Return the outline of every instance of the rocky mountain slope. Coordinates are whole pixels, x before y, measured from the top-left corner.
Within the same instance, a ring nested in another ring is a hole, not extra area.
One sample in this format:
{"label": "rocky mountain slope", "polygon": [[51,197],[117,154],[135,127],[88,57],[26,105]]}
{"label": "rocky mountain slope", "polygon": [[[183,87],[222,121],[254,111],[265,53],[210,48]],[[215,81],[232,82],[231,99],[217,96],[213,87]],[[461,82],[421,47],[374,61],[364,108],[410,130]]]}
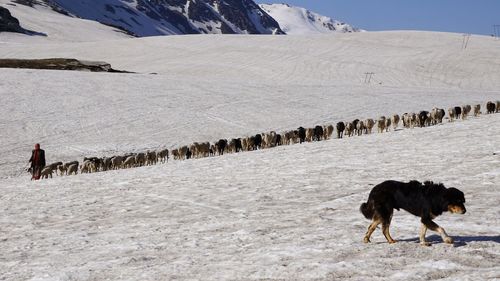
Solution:
{"label": "rocky mountain slope", "polygon": [[184,34],[284,34],[277,22],[260,8],[253,0],[132,0],[128,1],[122,0],[109,0],[101,1],[83,0],[79,1],[65,0],[14,0],[7,4],[19,4],[35,8],[40,7],[49,7],[53,10],[65,15],[99,22],[103,24],[119,28],[139,37],[148,36]]}

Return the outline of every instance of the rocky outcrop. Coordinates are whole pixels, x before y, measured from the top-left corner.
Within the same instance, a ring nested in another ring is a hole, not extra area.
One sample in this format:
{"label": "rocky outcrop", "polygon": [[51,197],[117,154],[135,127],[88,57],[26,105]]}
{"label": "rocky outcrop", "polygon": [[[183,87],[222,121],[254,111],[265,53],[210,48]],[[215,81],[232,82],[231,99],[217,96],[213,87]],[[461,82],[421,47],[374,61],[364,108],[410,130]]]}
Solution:
{"label": "rocky outcrop", "polygon": [[12,16],[9,10],[6,8],[0,6],[0,32],[10,32],[25,33],[25,31],[20,25],[19,20]]}
{"label": "rocky outcrop", "polygon": [[110,64],[105,62],[83,61],[74,59],[62,58],[52,58],[48,59],[0,59],[0,68],[13,68],[36,69],[59,70],[89,71],[92,72],[112,72],[129,73],[131,72],[122,71],[113,69]]}

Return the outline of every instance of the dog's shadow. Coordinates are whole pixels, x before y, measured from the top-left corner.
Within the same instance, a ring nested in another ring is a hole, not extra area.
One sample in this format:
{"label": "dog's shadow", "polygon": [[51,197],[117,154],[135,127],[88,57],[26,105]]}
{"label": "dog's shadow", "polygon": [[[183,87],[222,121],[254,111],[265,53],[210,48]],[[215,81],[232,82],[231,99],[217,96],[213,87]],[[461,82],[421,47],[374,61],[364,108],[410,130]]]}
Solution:
{"label": "dog's shadow", "polygon": [[[475,242],[489,242],[500,243],[500,235],[495,235],[493,236],[450,236],[454,239],[454,243],[453,246],[456,247],[461,247],[467,245],[468,243]],[[439,235],[432,235],[427,237],[426,236],[426,241],[431,242],[431,244],[437,244],[444,243],[442,239]],[[417,237],[418,238],[402,239],[398,241],[415,242],[419,242],[419,238]]]}

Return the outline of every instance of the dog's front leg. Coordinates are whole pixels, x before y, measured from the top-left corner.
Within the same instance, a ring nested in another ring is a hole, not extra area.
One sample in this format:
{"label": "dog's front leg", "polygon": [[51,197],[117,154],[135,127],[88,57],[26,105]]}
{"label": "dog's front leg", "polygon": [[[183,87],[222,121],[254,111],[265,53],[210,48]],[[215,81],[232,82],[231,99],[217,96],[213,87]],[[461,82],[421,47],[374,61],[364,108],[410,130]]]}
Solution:
{"label": "dog's front leg", "polygon": [[428,228],[440,234],[442,238],[445,243],[451,244],[454,242],[452,238],[448,236],[444,229],[438,225],[429,218],[424,218],[426,219],[422,219],[422,223]]}

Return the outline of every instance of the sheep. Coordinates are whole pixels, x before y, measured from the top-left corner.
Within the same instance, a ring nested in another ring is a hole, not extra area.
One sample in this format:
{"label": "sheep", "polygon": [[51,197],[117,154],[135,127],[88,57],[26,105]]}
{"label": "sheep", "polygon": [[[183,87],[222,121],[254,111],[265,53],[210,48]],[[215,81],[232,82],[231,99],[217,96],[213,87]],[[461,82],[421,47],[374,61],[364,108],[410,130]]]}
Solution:
{"label": "sheep", "polygon": [[122,166],[124,168],[131,168],[135,166],[136,164],[136,157],[134,156],[129,156],[123,161]]}
{"label": "sheep", "polygon": [[361,121],[358,121],[356,127],[357,135],[360,136],[361,136],[364,130],[365,130],[365,126],[363,121],[359,120]]}
{"label": "sheep", "polygon": [[[250,136],[248,139],[248,149],[249,151],[253,151],[256,150],[255,140],[256,142],[255,136]],[[217,149],[216,150],[217,152]]]}
{"label": "sheep", "polygon": [[394,130],[396,130],[399,124],[400,120],[400,116],[398,114],[394,114],[391,118],[391,121],[393,125]]}
{"label": "sheep", "polygon": [[157,155],[160,160],[160,163],[163,163],[168,162],[169,156],[169,150],[167,149],[163,149],[159,151],[158,150]]}
{"label": "sheep", "polygon": [[480,104],[476,104],[474,107],[474,116],[476,117],[480,115],[481,113],[481,106]]}
{"label": "sheep", "polygon": [[[262,134],[262,147],[265,148],[270,148],[275,146],[276,144],[276,133],[277,132],[273,131],[266,134]],[[236,142],[233,144],[236,145]],[[236,150],[236,148],[233,149]]]}
{"label": "sheep", "polygon": [[145,165],[146,163],[146,154],[141,152],[142,153],[137,153],[135,156],[135,165],[140,167]]}
{"label": "sheep", "polygon": [[219,156],[223,155],[225,151],[227,146],[228,146],[228,143],[226,139],[220,139],[216,144],[217,151]]}
{"label": "sheep", "polygon": [[359,119],[356,119],[352,121],[352,124],[354,129],[353,133],[356,135],[357,134],[357,130]]}
{"label": "sheep", "polygon": [[194,158],[199,158],[199,143],[197,142],[195,142],[189,146],[189,150],[191,151],[193,159]]}
{"label": "sheep", "polygon": [[455,118],[457,114],[454,107],[452,107],[448,109],[449,118],[449,122],[453,122],[453,121]]}
{"label": "sheep", "polygon": [[283,144],[288,145],[290,145],[296,143],[296,136],[295,131],[291,130],[292,131],[285,132],[283,135]]}
{"label": "sheep", "polygon": [[323,139],[324,131],[322,126],[317,125],[313,130],[313,136],[312,140],[319,141],[321,141]]}
{"label": "sheep", "polygon": [[382,134],[385,129],[386,124],[386,120],[385,116],[381,116],[377,121],[378,132]]}
{"label": "sheep", "polygon": [[187,146],[183,146],[178,149],[179,159],[181,160],[185,160],[187,158],[189,149],[188,148]]}
{"label": "sheep", "polygon": [[305,139],[307,142],[311,142],[313,140],[314,134],[314,129],[312,128],[307,128],[305,132],[306,132],[306,136]]}
{"label": "sheep", "polygon": [[458,119],[461,117],[462,112],[462,108],[460,106],[456,106],[454,107],[455,109],[455,118]]}
{"label": "sheep", "polygon": [[124,157],[122,156],[115,156],[111,158],[111,168],[115,170],[118,169],[122,168],[123,166]]}
{"label": "sheep", "polygon": [[55,170],[56,176],[58,173],[58,169],[59,171],[58,167],[61,166],[62,166],[63,163],[61,162],[56,162],[54,163],[53,163],[49,165],[45,166],[47,167],[51,167],[50,168],[52,171],[53,173]]}
{"label": "sheep", "polygon": [[239,138],[236,139],[234,138],[230,140],[229,147],[230,152],[235,153],[241,152],[242,150],[242,140]]}
{"label": "sheep", "polygon": [[392,120],[391,122],[391,118],[387,118],[385,121],[385,126],[386,132],[388,132],[390,128]]}
{"label": "sheep", "polygon": [[253,138],[254,150],[261,149],[262,147],[262,135],[260,134],[256,134]]}
{"label": "sheep", "polygon": [[403,123],[403,127],[405,128],[409,128],[409,126],[410,118],[408,113],[404,113],[401,117]]}
{"label": "sheep", "polygon": [[299,127],[297,130],[297,136],[299,140],[299,142],[300,144],[304,142],[305,142],[306,138],[306,129],[302,128],[304,127]]}
{"label": "sheep", "polygon": [[372,130],[375,124],[375,121],[373,119],[369,118],[364,121],[365,129],[365,133],[370,134],[372,133]]}
{"label": "sheep", "polygon": [[90,160],[85,160],[87,161],[84,161],[80,168],[80,173],[92,173],[96,171],[96,166],[94,162]]}
{"label": "sheep", "polygon": [[[200,157],[206,157],[210,156],[210,144],[209,142],[205,142],[200,144],[198,149],[199,151]],[[240,146],[241,148],[241,144],[240,142]]]}
{"label": "sheep", "polygon": [[419,118],[417,114],[415,113],[411,113],[411,120],[410,124],[411,128],[413,128],[417,125],[419,124]]}
{"label": "sheep", "polygon": [[430,125],[431,127],[431,120],[432,122],[431,117],[431,115],[428,111],[427,113],[427,117],[425,121],[425,126],[429,127]]}
{"label": "sheep", "polygon": [[275,146],[281,146],[282,144],[282,135],[280,134],[276,134],[275,142]]}
{"label": "sheep", "polygon": [[77,175],[78,173],[78,164],[72,164],[67,167],[67,174],[70,175],[72,174]]}
{"label": "sheep", "polygon": [[107,171],[111,169],[112,167],[112,163],[111,158],[107,157],[104,157],[102,160],[102,169],[103,171]]}
{"label": "sheep", "polygon": [[343,138],[344,130],[345,130],[345,126],[344,122],[339,122],[336,124],[337,134],[337,138]]}
{"label": "sheep", "polygon": [[439,123],[442,123],[442,119],[444,118],[444,110],[442,109],[437,108],[433,108],[431,111],[430,116],[432,126],[433,125],[435,125]]}
{"label": "sheep", "polygon": [[491,114],[496,112],[497,110],[495,103],[494,103],[490,101],[489,102],[488,101],[486,105],[487,113],[487,114]]}
{"label": "sheep", "polygon": [[324,135],[323,137],[325,140],[330,139],[333,133],[334,129],[333,125],[329,124],[331,125],[325,125],[323,129]]}
{"label": "sheep", "polygon": [[[249,144],[249,138],[247,137],[243,138],[242,138],[241,142],[242,146],[242,148],[244,151],[248,151],[250,150],[249,147],[250,149]],[[213,151],[215,151],[214,149]]]}
{"label": "sheep", "polygon": [[63,165],[59,165],[58,168],[60,177],[61,176],[62,176],[66,174],[67,174],[67,168]]}
{"label": "sheep", "polygon": [[44,167],[41,172],[40,175],[41,175],[41,179],[48,179],[48,177],[49,175],[51,179],[52,177],[53,170],[51,166],[50,165],[45,167]]}
{"label": "sheep", "polygon": [[94,163],[95,168],[96,172],[102,165],[102,159],[101,159],[97,157],[84,157],[83,162],[90,161]]}
{"label": "sheep", "polygon": [[420,112],[418,116],[419,122],[419,126],[421,127],[425,127],[428,117],[428,113],[430,112],[424,111],[420,111]]}
{"label": "sheep", "polygon": [[354,133],[355,128],[352,122],[347,122],[345,126],[345,134],[347,134],[350,138]]}
{"label": "sheep", "polygon": [[469,114],[471,110],[471,106],[469,105],[464,105],[462,108],[462,112],[461,116],[462,120],[466,120],[468,115]]}
{"label": "sheep", "polygon": [[62,169],[61,167],[60,171],[64,171],[68,175],[70,174],[69,167],[72,165],[76,165],[77,169],[79,165],[79,162],[77,161],[70,161],[72,162],[68,162],[62,165]]}
{"label": "sheep", "polygon": [[154,151],[149,151],[149,149],[146,153],[146,165],[155,165],[157,162],[157,153]]}
{"label": "sheep", "polygon": [[171,149],[171,153],[172,155],[174,160],[180,160],[180,156],[179,151],[178,149],[173,149],[172,151]]}
{"label": "sheep", "polygon": [[265,134],[263,134],[263,145],[261,145],[265,148],[270,148],[274,146],[275,144],[276,133],[273,130],[272,132]]}

